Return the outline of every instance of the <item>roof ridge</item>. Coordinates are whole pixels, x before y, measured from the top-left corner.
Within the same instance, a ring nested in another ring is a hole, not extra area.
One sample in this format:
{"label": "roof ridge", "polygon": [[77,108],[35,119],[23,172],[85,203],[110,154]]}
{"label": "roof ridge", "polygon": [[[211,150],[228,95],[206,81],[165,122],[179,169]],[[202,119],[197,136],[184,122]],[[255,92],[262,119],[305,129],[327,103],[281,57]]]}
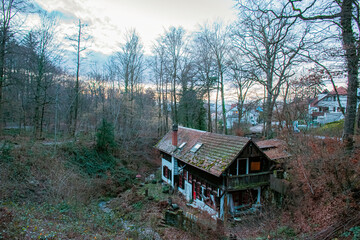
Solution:
{"label": "roof ridge", "polygon": [[186,127],[180,126],[177,128],[182,128],[183,129],[195,131],[199,132],[206,133],[207,131],[200,130]]}

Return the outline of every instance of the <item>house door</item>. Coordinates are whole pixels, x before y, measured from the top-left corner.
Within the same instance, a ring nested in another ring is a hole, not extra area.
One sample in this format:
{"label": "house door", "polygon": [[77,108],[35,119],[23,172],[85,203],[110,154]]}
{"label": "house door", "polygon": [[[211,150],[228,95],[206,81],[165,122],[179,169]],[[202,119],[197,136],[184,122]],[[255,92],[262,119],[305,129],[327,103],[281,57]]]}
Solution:
{"label": "house door", "polygon": [[192,183],[193,198],[194,201],[196,198],[196,184],[194,180]]}

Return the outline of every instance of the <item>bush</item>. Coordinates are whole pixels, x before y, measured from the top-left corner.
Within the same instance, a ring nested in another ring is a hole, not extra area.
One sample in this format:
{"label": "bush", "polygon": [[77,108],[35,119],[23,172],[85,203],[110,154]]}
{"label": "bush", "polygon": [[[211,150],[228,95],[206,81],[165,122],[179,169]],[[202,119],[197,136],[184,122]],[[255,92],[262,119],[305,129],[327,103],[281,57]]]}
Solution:
{"label": "bush", "polygon": [[12,155],[11,157],[11,152],[12,148],[13,148],[11,143],[7,141],[6,140],[0,148],[0,160],[4,162],[11,162],[13,159]]}
{"label": "bush", "polygon": [[290,227],[286,226],[282,226],[284,227],[279,227],[278,231],[276,232],[279,234],[284,236],[285,237],[293,239],[295,236],[296,238],[296,233],[294,229]]}
{"label": "bush", "polygon": [[82,173],[87,175],[92,178],[102,179],[101,187],[104,192],[105,196],[114,196],[120,192],[127,189],[134,183],[135,175],[136,175],[133,171],[122,165],[120,160],[114,157],[108,152],[98,152],[98,150],[85,147],[79,148],[73,148],[74,156],[71,162],[79,168]]}
{"label": "bush", "polygon": [[99,152],[98,151],[94,149],[90,149],[86,147],[83,147],[80,149],[75,148],[74,151],[75,154],[73,159],[73,163],[74,163],[78,166],[79,166],[82,171],[90,176],[105,176],[106,172],[110,169],[114,168],[116,164],[116,159],[111,155],[107,153]]}
{"label": "bush", "polygon": [[352,240],[356,240],[360,239],[360,226],[357,226],[350,228],[349,231],[344,232],[342,235],[344,237],[350,237],[352,234],[352,237],[353,235]]}

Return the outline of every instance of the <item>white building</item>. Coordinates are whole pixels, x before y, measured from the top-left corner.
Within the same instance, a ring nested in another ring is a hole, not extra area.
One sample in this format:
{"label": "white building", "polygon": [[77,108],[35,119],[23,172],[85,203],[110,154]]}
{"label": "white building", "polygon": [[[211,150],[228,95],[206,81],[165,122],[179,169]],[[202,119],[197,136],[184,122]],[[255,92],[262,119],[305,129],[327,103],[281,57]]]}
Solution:
{"label": "white building", "polygon": [[[247,109],[243,107],[243,111],[241,121],[241,123],[248,123],[252,125],[257,125],[258,123],[259,114],[256,110],[252,109]],[[234,105],[231,105],[231,109],[226,113],[227,124],[227,128],[231,128],[235,125],[233,124],[237,124],[239,120],[239,115],[238,108],[236,104],[232,104]]]}
{"label": "white building", "polygon": [[[334,90],[330,92],[326,91],[322,92],[319,96],[312,101],[309,106],[309,114],[314,122],[316,122],[320,124],[324,124],[340,120],[344,118],[341,108],[346,112],[347,96],[347,89],[343,87],[339,87],[337,90],[339,97],[340,105],[335,91]],[[360,94],[360,90],[358,90],[358,97]],[[359,100],[357,105],[359,107]]]}

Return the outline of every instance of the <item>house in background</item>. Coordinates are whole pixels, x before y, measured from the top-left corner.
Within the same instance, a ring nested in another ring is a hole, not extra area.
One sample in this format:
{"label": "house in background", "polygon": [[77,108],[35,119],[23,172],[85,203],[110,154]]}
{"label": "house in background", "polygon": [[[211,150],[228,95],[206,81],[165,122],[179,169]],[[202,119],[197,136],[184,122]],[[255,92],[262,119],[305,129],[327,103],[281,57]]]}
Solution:
{"label": "house in background", "polygon": [[[162,160],[162,179],[184,195],[187,200],[207,211],[212,215],[222,219],[225,213],[229,213],[235,216],[240,213],[247,210],[254,210],[262,204],[265,189],[269,188],[271,171],[275,165],[277,157],[280,154],[273,151],[271,158],[254,142],[250,139],[242,137],[218,134],[181,127],[174,125],[173,130],[168,132],[159,142],[156,147],[160,151]],[[268,151],[274,147],[263,148]]]}
{"label": "house in background", "polygon": [[[252,109],[248,106],[249,107],[245,106],[242,111],[243,111],[242,117],[241,119],[241,123],[248,123],[252,125],[254,125],[258,124],[259,112],[258,110]],[[237,104],[232,104],[230,110],[227,111],[226,116],[227,124],[227,128],[231,128],[236,124],[238,124],[239,120],[239,115],[238,108]]]}
{"label": "house in background", "polygon": [[[341,107],[346,113],[347,95],[347,89],[343,87],[338,87],[337,91],[339,95],[340,105],[334,90],[330,92],[326,90],[320,94],[317,98],[310,102],[309,109],[309,114],[313,122],[321,124],[324,124],[340,120],[344,118],[344,115],[342,114]],[[360,92],[358,89],[358,96],[360,96]],[[357,105],[359,107],[359,100]]]}

